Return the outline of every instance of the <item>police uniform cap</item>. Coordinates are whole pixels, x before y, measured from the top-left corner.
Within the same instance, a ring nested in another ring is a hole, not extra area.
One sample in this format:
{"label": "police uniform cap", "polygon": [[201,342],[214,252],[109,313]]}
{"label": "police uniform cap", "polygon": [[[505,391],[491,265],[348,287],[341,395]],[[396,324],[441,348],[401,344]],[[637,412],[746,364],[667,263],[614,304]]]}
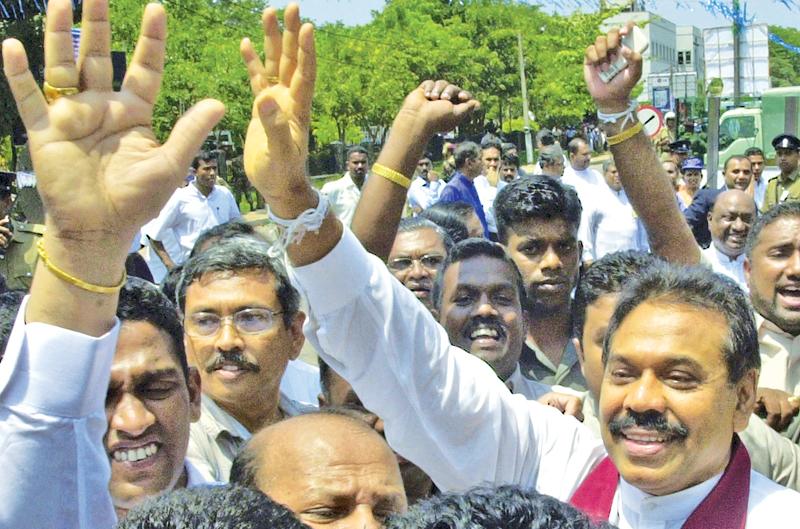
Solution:
{"label": "police uniform cap", "polygon": [[701,170],[705,167],[702,159],[698,157],[691,157],[684,160],[681,166],[681,171],[692,170]]}
{"label": "police uniform cap", "polygon": [[687,140],[679,140],[669,144],[670,151],[678,153],[687,154],[691,151],[690,142]]}
{"label": "police uniform cap", "polygon": [[793,135],[789,134],[783,134],[776,137],[772,140],[772,146],[776,149],[785,149],[800,150],[800,139]]}

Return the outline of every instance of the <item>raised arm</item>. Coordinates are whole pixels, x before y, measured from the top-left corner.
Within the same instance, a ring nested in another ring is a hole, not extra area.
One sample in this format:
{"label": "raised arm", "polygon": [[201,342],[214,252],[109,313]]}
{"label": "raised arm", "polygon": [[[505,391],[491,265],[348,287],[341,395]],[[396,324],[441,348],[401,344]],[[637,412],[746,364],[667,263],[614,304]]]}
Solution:
{"label": "raised arm", "polygon": [[[699,263],[700,252],[688,227],[678,207],[671,184],[658,159],[653,145],[642,130],[626,138],[624,134],[638,123],[634,110],[628,118],[626,111],[631,106],[631,92],[642,75],[642,56],[620,45],[620,37],[632,29],[632,23],[622,30],[612,29],[607,35],[598,37],[593,45],[588,47],[585,54],[584,75],[587,87],[596,105],[599,115],[621,114],[618,118],[605,122],[601,119],[601,126],[608,137],[608,142],[624,188],[634,208],[646,227],[652,251],[664,258],[673,262],[692,264]],[[607,69],[622,54],[630,65],[607,83],[600,80],[599,73]]]}
{"label": "raised arm", "polygon": [[424,82],[407,96],[393,123],[388,139],[377,160],[378,169],[373,165],[373,177],[368,180],[362,193],[351,227],[352,231],[368,251],[385,261],[391,250],[408,191],[407,187],[382,177],[376,177],[383,166],[399,173],[408,180],[408,185],[426,145],[434,134],[451,130],[479,107],[479,102],[472,98],[472,94],[441,80]]}
{"label": "raised arm", "polygon": [[106,427],[104,403],[116,341],[116,305],[128,247],[139,227],[158,212],[182,178],[196,150],[224,112],[220,102],[200,102],[180,120],[164,146],[159,145],[151,130],[152,111],[162,76],[167,20],[162,6],[149,4],[144,13],[141,35],[120,93],[112,91],[108,0],[84,0],[80,56],[76,65],[71,51],[72,1],[52,0],[48,4],[45,34],[45,94],[39,89],[29,69],[23,45],[12,38],[3,43],[4,70],[30,141],[31,156],[46,213],[42,251],[26,308],[18,317],[0,371],[0,455],[10,471],[0,482],[0,518],[5,526],[19,528],[63,527],[110,528],[115,522],[108,490],[109,466],[102,442]]}

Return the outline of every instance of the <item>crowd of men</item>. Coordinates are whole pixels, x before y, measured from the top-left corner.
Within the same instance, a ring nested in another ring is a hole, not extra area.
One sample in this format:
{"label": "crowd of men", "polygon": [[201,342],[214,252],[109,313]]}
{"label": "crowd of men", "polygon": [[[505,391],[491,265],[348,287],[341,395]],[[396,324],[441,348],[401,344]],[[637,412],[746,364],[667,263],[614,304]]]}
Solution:
{"label": "crowd of men", "polygon": [[[45,31],[45,85],[39,89],[19,41],[3,42],[4,70],[26,129],[46,217],[36,273],[26,297],[1,295],[0,325],[8,330],[0,370],[0,453],[8,464],[0,489],[0,526],[34,528],[488,527],[668,529],[794,527],[800,475],[800,193],[796,193],[800,140],[788,134],[774,138],[780,176],[763,182],[764,153],[752,151],[725,161],[722,189],[701,188],[702,164],[680,140],[669,143],[670,159],[662,161],[635,117],[631,93],[641,75],[642,57],[619,44],[631,26],[602,35],[585,50],[584,77],[613,158],[594,171],[588,141],[573,137],[564,153],[548,132],[537,136],[540,175],[520,172],[516,154],[495,141],[454,145],[450,180],[438,180],[425,149],[433,135],[453,130],[481,105],[470,93],[446,81],[425,81],[407,95],[375,164],[358,147],[348,152],[348,174],[316,191],[305,173],[316,61],[313,26],[301,23],[297,5],[286,7],[282,30],[274,8],[263,11],[264,60],[247,38],[240,44],[255,99],[243,157],[247,176],[266,201],[280,236],[273,242],[239,219],[207,153],[196,153],[225,110],[220,101],[202,100],[180,119],[162,146],[149,127],[164,65],[167,14],[159,3],[145,7],[140,38],[120,92],[112,91],[108,0],[83,1],[81,52],[75,62],[70,44],[71,1],[50,0]],[[133,241],[149,241],[168,271],[160,285],[124,273]],[[622,55],[629,66],[606,83],[599,74]],[[297,360],[307,341],[319,356],[318,369]],[[170,252],[163,241],[169,231],[180,249]]]}

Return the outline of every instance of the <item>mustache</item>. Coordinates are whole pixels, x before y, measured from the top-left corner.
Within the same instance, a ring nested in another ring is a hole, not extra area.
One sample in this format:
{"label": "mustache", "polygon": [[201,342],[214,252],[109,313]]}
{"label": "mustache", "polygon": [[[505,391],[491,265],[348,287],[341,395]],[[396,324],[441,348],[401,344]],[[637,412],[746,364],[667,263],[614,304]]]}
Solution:
{"label": "mustache", "polygon": [[481,327],[487,327],[496,331],[499,337],[504,337],[506,334],[506,328],[500,320],[496,318],[483,316],[479,316],[472,319],[469,323],[464,332],[465,336],[468,337],[477,329]]}
{"label": "mustache", "polygon": [[609,431],[615,436],[622,435],[624,430],[633,427],[654,431],[672,437],[682,439],[687,437],[689,433],[688,427],[680,423],[673,424],[662,414],[656,411],[649,410],[642,413],[632,411],[628,411],[626,415],[622,417],[618,416],[613,418],[608,424]]}
{"label": "mustache", "polygon": [[260,372],[260,366],[247,360],[243,353],[217,353],[205,363],[204,368],[207,373],[210,373],[223,367],[223,365],[234,365],[243,370],[247,370],[256,373]]}

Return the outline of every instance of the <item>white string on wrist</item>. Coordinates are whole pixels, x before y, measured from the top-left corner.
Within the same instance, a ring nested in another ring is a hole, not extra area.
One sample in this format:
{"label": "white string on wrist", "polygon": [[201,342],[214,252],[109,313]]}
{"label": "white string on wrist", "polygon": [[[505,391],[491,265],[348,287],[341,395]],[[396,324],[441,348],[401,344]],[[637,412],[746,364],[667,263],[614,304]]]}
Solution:
{"label": "white string on wrist", "polygon": [[276,243],[284,250],[291,244],[299,244],[308,232],[318,233],[321,226],[327,214],[329,206],[329,201],[325,196],[321,195],[318,190],[314,190],[318,197],[318,204],[315,208],[306,210],[296,218],[287,220],[276,216],[268,208],[268,218],[277,225],[281,227],[281,235]]}
{"label": "white string on wrist", "polygon": [[598,120],[602,123],[616,123],[620,118],[625,118],[623,122],[620,125],[620,129],[624,128],[628,121],[635,122],[637,118],[636,115],[636,109],[638,108],[638,104],[635,100],[631,100],[628,107],[623,112],[608,114],[604,113],[598,110],[597,114]]}

